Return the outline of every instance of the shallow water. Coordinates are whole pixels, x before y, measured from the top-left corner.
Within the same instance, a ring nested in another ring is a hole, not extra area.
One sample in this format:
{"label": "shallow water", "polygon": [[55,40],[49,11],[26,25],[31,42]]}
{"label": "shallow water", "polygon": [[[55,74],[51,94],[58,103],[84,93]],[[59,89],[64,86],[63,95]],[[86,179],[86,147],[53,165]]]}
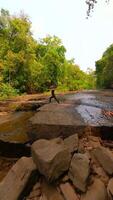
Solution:
{"label": "shallow water", "polygon": [[72,101],[74,104],[75,102],[75,112],[77,111],[81,116],[81,117],[88,125],[97,126],[102,126],[106,125],[109,126],[113,125],[113,117],[106,117],[104,116],[102,111],[105,110],[109,111],[113,111],[113,97],[111,96],[103,96],[100,94],[99,93],[97,94],[94,93],[94,94],[86,92],[82,93],[72,94],[66,95],[66,99]]}

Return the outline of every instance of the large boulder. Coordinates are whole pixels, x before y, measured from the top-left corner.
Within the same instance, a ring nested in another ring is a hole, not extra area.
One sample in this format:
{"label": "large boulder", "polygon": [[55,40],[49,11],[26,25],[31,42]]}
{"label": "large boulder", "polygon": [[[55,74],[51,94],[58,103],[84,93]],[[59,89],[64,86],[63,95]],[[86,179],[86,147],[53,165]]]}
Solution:
{"label": "large boulder", "polygon": [[37,141],[33,143],[32,148],[32,155],[34,162],[35,162],[38,169],[40,173],[44,175],[49,181],[52,181],[58,178],[64,171],[68,170],[71,158],[71,154],[69,152],[66,148],[64,144],[62,139],[58,138],[57,139],[47,140],[42,139]]}
{"label": "large boulder", "polygon": [[107,191],[103,182],[98,179],[95,179],[94,182],[87,191],[85,195],[84,193],[81,197],[81,200],[108,200],[108,198]]}
{"label": "large boulder", "polygon": [[90,169],[89,163],[91,162],[89,160],[87,156],[88,155],[82,154],[78,153],[80,154],[75,153],[71,161],[71,164],[69,170],[69,176],[71,180],[75,186],[76,187],[81,191],[84,192],[86,191],[87,181],[89,175]]}
{"label": "large boulder", "polygon": [[68,137],[64,139],[64,143],[68,149],[70,153],[73,153],[78,150],[78,141],[79,143],[78,138],[78,134],[74,134],[74,135]]}
{"label": "large boulder", "polygon": [[84,131],[84,128],[86,125],[80,116],[77,112],[75,114],[75,105],[71,104],[62,103],[58,104],[59,103],[55,103],[51,104],[47,104],[41,107],[38,111],[34,116],[30,118],[29,122],[29,126],[28,135],[31,140],[44,139],[50,139],[55,138],[61,136],[64,138],[65,138],[76,133],[80,134],[82,135]]}
{"label": "large boulder", "polygon": [[113,173],[113,153],[109,150],[101,146],[99,147],[98,147],[92,151],[92,153],[97,160],[101,165],[106,172],[110,175],[112,175]]}
{"label": "large boulder", "polygon": [[11,168],[7,175],[0,184],[0,199],[3,200],[16,200],[20,197],[26,186],[30,180],[31,178],[31,174],[33,177],[33,175],[36,171],[36,167],[34,163],[33,162],[32,158],[23,157],[17,161],[15,165]]}

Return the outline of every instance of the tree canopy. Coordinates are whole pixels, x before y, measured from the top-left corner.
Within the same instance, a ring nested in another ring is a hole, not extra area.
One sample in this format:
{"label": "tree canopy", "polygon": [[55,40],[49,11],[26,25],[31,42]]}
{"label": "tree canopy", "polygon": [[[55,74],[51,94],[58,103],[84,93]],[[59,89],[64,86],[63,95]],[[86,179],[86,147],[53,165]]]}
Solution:
{"label": "tree canopy", "polygon": [[75,64],[74,60],[67,60],[65,55],[66,49],[62,43],[61,39],[56,36],[52,36],[48,35],[46,37],[36,41],[33,37],[31,30],[31,23],[28,17],[24,14],[16,15],[12,16],[7,10],[1,9],[0,16],[0,84],[1,90],[7,93],[12,91],[13,94],[17,92],[21,93],[24,92],[30,93],[38,91],[39,92],[47,91],[52,84],[56,85],[61,89],[72,90],[85,88],[92,87],[89,83],[89,75],[80,70],[79,66]]}
{"label": "tree canopy", "polygon": [[96,68],[97,82],[97,86],[104,88],[110,88],[113,84],[113,44],[108,47],[110,48],[107,48],[107,49],[103,54],[102,58],[96,62]]}

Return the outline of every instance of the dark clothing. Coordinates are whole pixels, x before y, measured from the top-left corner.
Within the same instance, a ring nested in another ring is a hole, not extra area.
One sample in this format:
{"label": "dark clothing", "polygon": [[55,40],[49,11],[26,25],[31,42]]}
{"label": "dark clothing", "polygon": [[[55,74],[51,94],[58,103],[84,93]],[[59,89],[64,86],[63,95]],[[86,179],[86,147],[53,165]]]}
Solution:
{"label": "dark clothing", "polygon": [[52,89],[51,92],[51,97],[49,99],[49,103],[51,103],[51,99],[54,98],[57,102],[58,104],[59,102],[59,101],[56,97],[54,91],[54,89]]}

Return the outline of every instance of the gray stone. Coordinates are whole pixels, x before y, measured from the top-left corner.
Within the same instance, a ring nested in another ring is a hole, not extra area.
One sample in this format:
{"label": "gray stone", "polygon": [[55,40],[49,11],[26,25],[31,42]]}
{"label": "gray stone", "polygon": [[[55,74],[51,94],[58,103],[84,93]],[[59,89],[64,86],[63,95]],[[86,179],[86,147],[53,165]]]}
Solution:
{"label": "gray stone", "polygon": [[40,173],[44,175],[49,181],[52,181],[58,178],[64,171],[68,170],[71,158],[71,154],[69,152],[66,148],[62,139],[58,138],[57,139],[47,140],[42,139],[37,141],[33,143],[32,148],[32,155],[34,162],[35,162]]}
{"label": "gray stone", "polygon": [[29,179],[30,178],[32,173],[36,170],[36,167],[34,163],[33,162],[32,158],[23,157],[17,161],[15,165],[11,168],[7,175],[0,184],[0,199],[3,200],[17,200],[21,194],[25,187],[28,183]]}
{"label": "gray stone", "polygon": [[87,183],[87,179],[89,175],[90,169],[89,162],[90,162],[88,158],[85,154],[79,154],[81,153],[77,154],[75,153],[71,161],[71,164],[69,170],[69,176],[75,186],[76,187],[81,191],[85,192],[86,190]]}
{"label": "gray stone", "polygon": [[69,138],[64,139],[64,143],[68,149],[70,153],[72,153],[76,151],[77,151],[78,147],[78,134],[74,134],[74,135],[67,137]]}
{"label": "gray stone", "polygon": [[95,179],[94,183],[90,186],[86,193],[87,194],[85,194],[81,196],[81,200],[108,200],[108,198],[107,191],[103,182],[98,179]]}
{"label": "gray stone", "polygon": [[103,147],[97,147],[97,148],[92,151],[92,152],[94,156],[101,165],[106,172],[110,175],[112,175],[113,173],[113,153],[109,150]]}
{"label": "gray stone", "polygon": [[113,179],[112,177],[109,181],[107,188],[109,199],[110,200],[112,200],[113,198]]}
{"label": "gray stone", "polygon": [[74,134],[74,133],[83,134],[84,126],[86,126],[86,125],[78,113],[75,114],[73,111],[74,109],[74,105],[72,104],[67,104],[59,103],[61,104],[55,103],[57,104],[52,103],[54,104],[49,104],[45,105],[42,107],[40,109],[29,121],[29,129],[28,133],[29,137],[33,140],[40,139],[50,139],[55,138],[61,136],[65,137],[64,138]]}

